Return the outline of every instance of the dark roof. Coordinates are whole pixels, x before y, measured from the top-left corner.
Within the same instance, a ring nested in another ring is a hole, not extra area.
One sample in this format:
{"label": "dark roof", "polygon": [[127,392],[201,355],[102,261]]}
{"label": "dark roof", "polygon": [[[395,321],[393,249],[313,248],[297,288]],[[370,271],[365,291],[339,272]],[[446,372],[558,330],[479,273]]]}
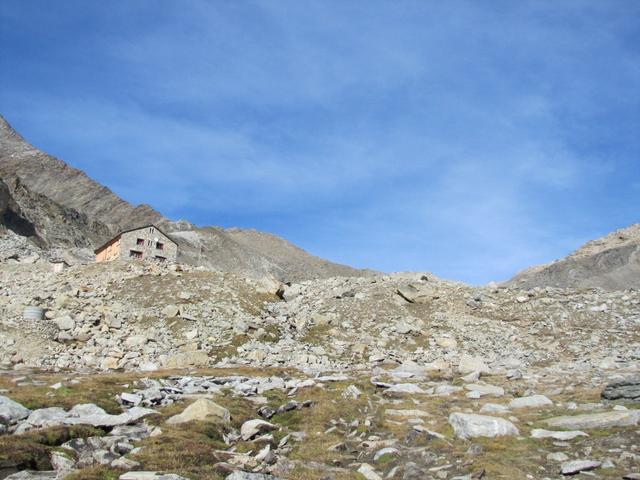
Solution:
{"label": "dark roof", "polygon": [[151,227],[153,227],[157,230],[177,246],[180,245],[167,234],[155,225],[153,224],[148,224],[128,229],[120,232],[115,236],[110,239],[99,247],[94,250],[94,253],[97,253],[109,244],[120,237],[124,234],[135,231]]}

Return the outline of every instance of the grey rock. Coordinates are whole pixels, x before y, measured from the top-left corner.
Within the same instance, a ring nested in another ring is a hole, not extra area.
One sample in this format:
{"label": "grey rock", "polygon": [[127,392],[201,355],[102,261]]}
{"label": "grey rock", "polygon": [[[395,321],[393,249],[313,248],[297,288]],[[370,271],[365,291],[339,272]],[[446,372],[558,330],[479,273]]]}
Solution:
{"label": "grey rock", "polygon": [[598,468],[602,463],[598,461],[582,460],[564,462],[561,466],[560,474],[561,473],[564,475],[572,475],[583,471],[587,471],[592,470]]}
{"label": "grey rock", "polygon": [[531,432],[531,437],[539,439],[548,438],[552,438],[556,440],[564,441],[571,440],[580,436],[589,436],[585,432],[579,431],[552,431],[541,429],[533,429]]}
{"label": "grey rock", "polygon": [[11,424],[28,417],[32,410],[30,410],[20,404],[5,396],[0,395],[0,423]]}
{"label": "grey rock", "polygon": [[456,435],[460,438],[466,439],[478,437],[489,437],[518,435],[519,431],[510,421],[501,418],[474,414],[468,414],[456,412],[449,415],[449,422],[453,428]]}
{"label": "grey rock", "polygon": [[54,471],[20,471],[22,472],[15,473],[6,477],[5,480],[59,480],[58,472]]}
{"label": "grey rock", "polygon": [[71,330],[76,327],[75,326],[75,320],[68,315],[66,315],[55,319],[54,322],[60,330],[69,331],[67,330]]}
{"label": "grey rock", "polygon": [[488,384],[468,384],[463,387],[467,390],[471,392],[478,392],[478,397],[487,396],[500,397],[504,395],[504,388]]}
{"label": "grey rock", "polygon": [[81,417],[91,415],[105,415],[106,411],[100,407],[94,404],[88,403],[90,404],[79,404],[74,406],[68,413],[68,417]]}
{"label": "grey rock", "polygon": [[543,395],[531,395],[533,396],[522,397],[514,399],[509,403],[509,408],[513,409],[530,408],[537,408],[548,407],[553,406],[553,402],[550,399]]}
{"label": "grey rock", "polygon": [[61,472],[67,472],[73,469],[76,463],[75,461],[63,453],[54,451],[50,456],[50,461],[52,466],[56,471]]}
{"label": "grey rock", "polygon": [[602,397],[609,400],[616,400],[621,399],[636,400],[640,399],[640,375],[636,375],[625,379],[608,384],[604,389],[602,393]]}
{"label": "grey rock", "polygon": [[278,477],[266,474],[258,473],[253,473],[241,471],[233,471],[225,480],[279,480]]}
{"label": "grey rock", "polygon": [[16,433],[21,433],[32,428],[50,427],[64,424],[65,420],[68,416],[64,409],[57,407],[51,407],[49,408],[45,408],[32,411],[30,415],[20,424],[16,430]]}
{"label": "grey rock", "polygon": [[125,392],[121,394],[120,393],[120,397],[121,401],[130,404],[134,406],[137,406],[142,402],[143,398],[142,396]]}
{"label": "grey rock", "polygon": [[159,472],[139,471],[135,471],[129,472],[120,475],[119,480],[189,480],[188,478],[184,477],[174,474]]}
{"label": "grey rock", "polygon": [[64,423],[72,425],[77,424],[86,424],[98,427],[111,427],[135,423],[147,416],[158,413],[153,410],[140,407],[134,407],[127,411],[119,415],[99,414],[95,414],[76,417],[70,417],[65,419]]}
{"label": "grey rock", "polygon": [[264,420],[256,419],[245,421],[241,427],[241,436],[244,441],[249,440],[262,433],[274,430],[278,427]]}
{"label": "grey rock", "polygon": [[409,383],[403,384],[396,384],[384,391],[384,395],[395,394],[425,394],[426,392],[419,386],[415,384]]}
{"label": "grey rock", "polygon": [[569,456],[562,452],[554,452],[547,455],[546,458],[549,460],[557,462],[564,462],[568,460],[569,460]]}
{"label": "grey rock", "polygon": [[632,426],[637,425],[640,420],[640,410],[630,410],[626,411],[614,411],[599,413],[585,414],[570,416],[554,417],[543,421],[549,426],[555,428],[574,429],[591,429],[617,427]]}

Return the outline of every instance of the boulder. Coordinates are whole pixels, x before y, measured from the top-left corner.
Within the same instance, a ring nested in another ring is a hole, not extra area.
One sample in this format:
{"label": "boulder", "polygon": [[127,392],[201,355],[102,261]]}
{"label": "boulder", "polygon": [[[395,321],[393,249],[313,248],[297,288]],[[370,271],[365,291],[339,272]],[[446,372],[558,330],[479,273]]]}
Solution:
{"label": "boulder", "polygon": [[279,480],[279,478],[268,474],[258,473],[253,473],[241,471],[234,471],[230,475],[226,477],[226,480]]}
{"label": "boulder", "polygon": [[344,398],[349,398],[356,399],[360,397],[362,393],[355,385],[350,385],[343,391],[342,396]]}
{"label": "boulder", "polygon": [[479,437],[489,437],[518,435],[519,431],[510,421],[500,418],[474,414],[468,414],[455,412],[449,415],[449,422],[453,428],[457,437],[465,439]]}
{"label": "boulder", "polygon": [[68,417],[81,417],[91,415],[105,415],[106,411],[100,407],[94,404],[88,403],[90,404],[79,404],[74,406],[68,413]]}
{"label": "boulder", "polygon": [[218,422],[226,424],[230,423],[231,417],[230,412],[225,408],[217,404],[210,400],[202,398],[196,401],[183,410],[184,411],[166,420],[168,424],[178,424],[196,420],[204,420]]}
{"label": "boulder", "polygon": [[533,429],[531,432],[531,437],[540,439],[543,438],[551,438],[557,440],[564,441],[573,439],[579,436],[589,436],[585,432],[579,431],[551,431],[543,429]]}
{"label": "boulder", "polygon": [[139,407],[134,407],[129,410],[118,415],[100,414],[95,414],[83,415],[76,417],[67,417],[63,423],[72,425],[81,424],[85,424],[97,427],[111,427],[136,423],[144,417],[158,413],[155,411],[150,409]]}
{"label": "boulder", "polygon": [[597,468],[602,464],[598,461],[582,460],[577,460],[566,462],[561,464],[561,469],[560,473],[564,475],[573,475],[583,471],[588,471]]}
{"label": "boulder", "polygon": [[52,407],[48,408],[39,409],[32,411],[28,417],[20,424],[16,430],[16,433],[22,433],[32,428],[39,428],[56,426],[65,424],[65,420],[68,416],[64,409],[57,407]]}
{"label": "boulder", "polygon": [[119,480],[190,480],[185,477],[180,476],[175,474],[169,474],[161,472],[139,471],[129,472],[120,475]]}
{"label": "boulder", "polygon": [[480,408],[480,413],[493,414],[505,414],[510,412],[509,408],[503,405],[492,403],[486,403]]}
{"label": "boulder", "polygon": [[568,429],[592,429],[631,426],[637,425],[640,420],[640,410],[629,410],[625,411],[611,411],[607,412],[555,417],[543,421],[550,427]]}
{"label": "boulder", "polygon": [[492,373],[487,365],[482,359],[478,357],[474,357],[467,355],[461,355],[458,366],[458,371],[463,374],[468,373],[472,373],[477,372],[487,374]]}
{"label": "boulder", "polygon": [[627,400],[640,400],[640,375],[636,375],[631,377],[611,383],[606,386],[601,394],[603,398],[610,400],[626,399]]}
{"label": "boulder", "polygon": [[31,411],[22,405],[5,396],[0,395],[0,423],[7,424],[11,424],[26,418],[30,415]]}
{"label": "boulder", "polygon": [[478,392],[478,397],[486,396],[490,396],[499,397],[504,395],[504,388],[488,384],[467,384],[464,388],[471,392]]}
{"label": "boulder", "polygon": [[162,309],[161,314],[169,318],[177,317],[178,316],[180,311],[179,309],[180,308],[175,305],[168,305]]}
{"label": "boulder", "polygon": [[134,335],[127,337],[125,341],[125,345],[128,347],[139,347],[145,345],[148,341],[148,337],[145,335]]}
{"label": "boulder", "polygon": [[179,368],[200,367],[208,365],[210,360],[208,353],[202,350],[195,350],[190,352],[182,352],[168,357],[164,365],[167,368]]}
{"label": "boulder", "polygon": [[458,343],[455,338],[445,337],[439,337],[435,339],[436,345],[444,349],[455,349],[458,347]]}
{"label": "boulder", "polygon": [[74,327],[75,329],[75,320],[71,317],[68,315],[64,315],[66,316],[59,317],[53,320],[59,329],[64,331],[73,330]]}
{"label": "boulder", "polygon": [[366,463],[364,463],[358,468],[357,472],[361,475],[367,480],[382,480],[383,477],[378,473],[375,470],[372,466]]}
{"label": "boulder", "polygon": [[530,408],[541,408],[546,407],[553,406],[553,403],[550,399],[543,395],[531,395],[533,396],[522,397],[513,399],[509,404],[509,408],[513,409]]}
{"label": "boulder", "polygon": [[432,289],[428,287],[415,286],[415,285],[410,284],[408,285],[399,287],[397,290],[398,295],[399,295],[407,301],[411,303],[427,303],[433,299],[437,297]]}
{"label": "boulder", "polygon": [[258,419],[254,419],[245,422],[241,427],[241,435],[242,439],[246,441],[251,439],[260,434],[270,431],[275,430],[277,426],[263,420]]}
{"label": "boulder", "polygon": [[416,384],[410,383],[405,383],[403,384],[396,384],[384,391],[384,394],[388,395],[399,394],[425,394],[426,392],[420,387]]}
{"label": "boulder", "polygon": [[25,470],[17,473],[15,473],[6,477],[5,480],[55,480],[59,479],[57,471],[29,471]]}

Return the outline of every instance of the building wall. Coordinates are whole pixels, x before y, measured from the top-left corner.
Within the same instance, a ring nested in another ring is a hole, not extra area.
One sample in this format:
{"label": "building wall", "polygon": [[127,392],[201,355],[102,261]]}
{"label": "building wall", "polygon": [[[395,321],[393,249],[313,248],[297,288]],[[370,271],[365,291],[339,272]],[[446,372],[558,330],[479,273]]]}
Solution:
{"label": "building wall", "polygon": [[114,260],[120,257],[120,237],[118,236],[110,242],[101,250],[96,254],[96,262],[101,262]]}
{"label": "building wall", "polygon": [[[170,262],[175,262],[177,258],[177,245],[154,227],[147,227],[125,233],[120,236],[119,254],[119,258],[123,260],[139,259],[146,260],[154,260],[161,261],[162,258]],[[132,251],[141,256],[139,257],[132,255]],[[143,244],[139,244],[141,240]]]}

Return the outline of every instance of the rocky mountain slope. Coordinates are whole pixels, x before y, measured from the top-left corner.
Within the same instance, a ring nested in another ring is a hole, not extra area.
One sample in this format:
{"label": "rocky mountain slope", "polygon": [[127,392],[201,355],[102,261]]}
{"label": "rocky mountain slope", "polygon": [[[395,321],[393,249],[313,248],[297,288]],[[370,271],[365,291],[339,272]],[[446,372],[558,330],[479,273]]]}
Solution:
{"label": "rocky mountain slope", "polygon": [[0,190],[3,226],[30,239],[41,248],[75,247],[84,249],[84,257],[89,259],[91,250],[124,229],[154,223],[172,235],[181,244],[179,261],[257,277],[271,275],[286,281],[328,277],[338,275],[360,275],[368,273],[315,257],[274,235],[241,229],[199,228],[184,221],[172,222],[147,205],[133,206],[80,171],[30,145],[0,115]]}
{"label": "rocky mountain slope", "polygon": [[[170,222],[148,207],[133,207],[76,170],[30,146],[5,123],[0,125],[0,312],[0,480],[430,480],[603,478],[632,480],[640,478],[640,302],[638,259],[640,224],[589,243],[563,260],[529,270],[504,285],[469,286],[423,273],[382,274],[358,271],[318,259],[271,234],[235,229],[197,228],[185,222]],[[159,223],[181,244],[182,253],[176,265],[137,261],[83,262],[83,253],[131,221]],[[68,269],[53,260],[69,259]]]}
{"label": "rocky mountain slope", "polygon": [[[556,479],[590,470],[598,478],[636,478],[640,456],[640,379],[633,376],[640,371],[640,292],[636,289],[606,292],[598,289],[475,287],[439,279],[427,273],[317,279],[279,287],[233,274],[188,266],[119,261],[70,267],[55,273],[48,262],[33,255],[0,261],[0,389],[0,477],[9,480],[41,479],[294,480],[390,480]],[[28,305],[44,309],[44,319],[23,317]],[[23,237],[7,235],[4,240],[22,241]]]}
{"label": "rocky mountain slope", "polygon": [[551,263],[530,268],[519,273],[505,284],[524,288],[551,286],[581,288],[590,288],[597,287],[609,290],[613,290],[629,288],[640,288],[640,223],[611,233],[601,238],[590,241],[577,250],[566,257]]}

